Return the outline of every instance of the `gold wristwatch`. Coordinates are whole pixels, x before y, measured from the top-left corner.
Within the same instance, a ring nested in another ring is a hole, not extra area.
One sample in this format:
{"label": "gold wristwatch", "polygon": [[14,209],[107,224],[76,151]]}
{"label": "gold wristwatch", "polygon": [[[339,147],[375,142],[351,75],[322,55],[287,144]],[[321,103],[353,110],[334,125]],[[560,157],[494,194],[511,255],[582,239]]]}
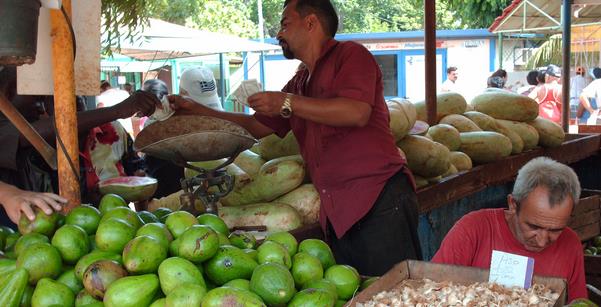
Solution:
{"label": "gold wristwatch", "polygon": [[288,93],[287,93],[284,100],[283,104],[280,111],[280,115],[284,118],[290,118],[292,114],[292,110],[291,103],[292,94]]}

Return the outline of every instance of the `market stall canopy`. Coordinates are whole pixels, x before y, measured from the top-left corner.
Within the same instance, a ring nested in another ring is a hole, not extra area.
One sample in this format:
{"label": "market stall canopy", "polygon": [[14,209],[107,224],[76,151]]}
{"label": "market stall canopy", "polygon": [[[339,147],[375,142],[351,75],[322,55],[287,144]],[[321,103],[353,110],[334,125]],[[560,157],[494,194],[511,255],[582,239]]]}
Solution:
{"label": "market stall canopy", "polygon": [[148,25],[131,39],[122,36],[120,39],[120,45],[121,49],[117,50],[116,45],[113,50],[123,55],[139,60],[157,60],[197,56],[235,52],[257,52],[281,49],[278,45],[257,42],[231,35],[217,33],[189,28],[156,19],[150,19]]}
{"label": "market stall canopy", "polygon": [[[506,8],[505,8],[502,15],[496,18],[494,23],[489,27],[489,31],[496,33],[528,32],[549,33],[560,33],[562,29],[561,21],[562,1],[557,0],[553,1],[545,0],[515,0]],[[572,7],[573,15],[570,22],[574,26],[580,26],[597,24],[601,24],[601,1],[595,0],[572,0]]]}
{"label": "market stall canopy", "polygon": [[122,73],[137,72],[143,72],[143,73],[161,68],[162,67],[170,64],[163,61],[154,62],[146,61],[126,61],[112,60],[103,59],[101,62],[101,69],[104,71],[118,71]]}

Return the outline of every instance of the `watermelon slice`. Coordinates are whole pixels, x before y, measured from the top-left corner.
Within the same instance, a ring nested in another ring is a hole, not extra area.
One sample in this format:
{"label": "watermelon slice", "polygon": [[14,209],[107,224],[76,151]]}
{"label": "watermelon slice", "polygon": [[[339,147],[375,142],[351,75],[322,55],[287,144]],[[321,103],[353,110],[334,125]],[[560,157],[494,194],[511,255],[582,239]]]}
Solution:
{"label": "watermelon slice", "polygon": [[99,182],[99,190],[101,194],[116,194],[122,197],[126,202],[148,200],[153,196],[158,186],[158,182],[155,178],[134,176],[126,176],[124,177],[117,177],[103,180]]}
{"label": "watermelon slice", "polygon": [[425,136],[429,128],[429,124],[423,121],[417,120],[412,128],[409,133],[411,135],[418,135]]}

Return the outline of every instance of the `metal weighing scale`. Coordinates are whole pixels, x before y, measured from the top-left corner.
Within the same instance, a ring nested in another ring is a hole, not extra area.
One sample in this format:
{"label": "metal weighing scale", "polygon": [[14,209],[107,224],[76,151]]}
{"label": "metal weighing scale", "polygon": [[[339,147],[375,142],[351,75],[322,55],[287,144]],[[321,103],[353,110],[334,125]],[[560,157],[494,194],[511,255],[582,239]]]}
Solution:
{"label": "metal weighing scale", "polygon": [[[179,181],[184,192],[180,197],[181,209],[196,215],[207,212],[217,214],[217,208],[216,204],[220,198],[231,192],[234,186],[234,178],[225,171],[224,167],[232,163],[239,153],[253,146],[257,141],[243,128],[231,122],[217,118],[202,116],[182,115],[184,116],[173,116],[165,120],[154,123],[143,129],[136,138],[134,145],[135,149],[151,156],[170,161],[179,166],[197,171],[199,175],[188,179],[184,178]],[[187,162],[195,162],[216,160],[226,158],[227,161],[213,169],[207,169],[194,166]],[[203,204],[199,206],[196,200],[199,200]]]}

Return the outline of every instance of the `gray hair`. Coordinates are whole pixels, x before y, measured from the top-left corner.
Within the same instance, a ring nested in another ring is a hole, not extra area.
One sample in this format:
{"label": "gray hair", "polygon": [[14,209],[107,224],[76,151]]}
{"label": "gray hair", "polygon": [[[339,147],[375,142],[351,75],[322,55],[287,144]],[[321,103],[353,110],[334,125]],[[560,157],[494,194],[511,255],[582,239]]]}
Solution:
{"label": "gray hair", "polygon": [[549,192],[549,203],[552,208],[568,197],[572,198],[574,205],[578,203],[580,196],[581,189],[578,177],[572,168],[568,166],[546,157],[538,157],[530,161],[519,170],[513,189],[512,194],[513,198],[519,203],[523,200],[536,188],[540,186],[546,187]]}

